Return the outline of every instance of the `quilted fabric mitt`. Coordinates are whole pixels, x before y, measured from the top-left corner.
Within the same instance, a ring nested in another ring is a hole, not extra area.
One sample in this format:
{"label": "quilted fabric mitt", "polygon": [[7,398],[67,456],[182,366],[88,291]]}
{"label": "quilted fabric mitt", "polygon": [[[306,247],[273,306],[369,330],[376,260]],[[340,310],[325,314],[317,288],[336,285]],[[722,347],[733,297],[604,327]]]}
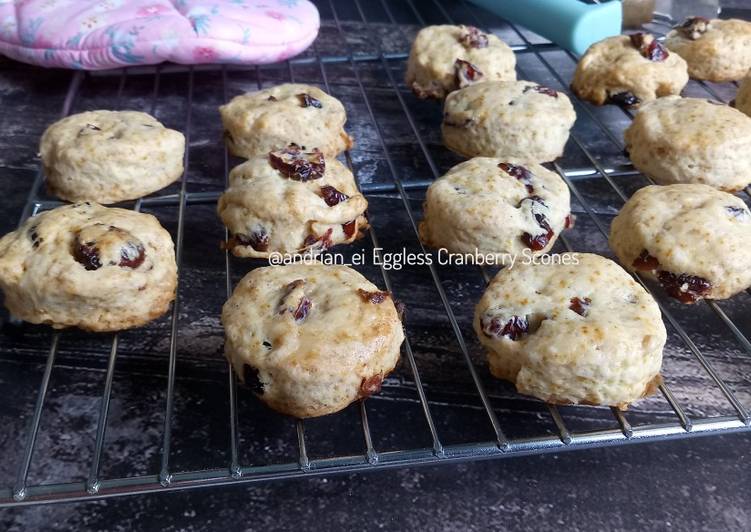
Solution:
{"label": "quilted fabric mitt", "polygon": [[153,64],[168,61],[185,64],[208,63],[229,63],[260,64],[280,61],[300,53],[312,43],[319,30],[318,10],[308,0],[0,0],[0,53],[17,60],[41,66],[96,70],[132,65]]}

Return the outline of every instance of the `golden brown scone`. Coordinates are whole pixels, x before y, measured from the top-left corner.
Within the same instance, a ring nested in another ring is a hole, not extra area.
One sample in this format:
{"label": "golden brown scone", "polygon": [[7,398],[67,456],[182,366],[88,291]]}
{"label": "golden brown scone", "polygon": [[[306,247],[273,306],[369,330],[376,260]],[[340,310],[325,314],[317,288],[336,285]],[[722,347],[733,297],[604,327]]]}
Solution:
{"label": "golden brown scone", "polygon": [[627,151],[636,168],[654,179],[658,184],[693,183],[706,184],[725,191],[737,191],[747,186],[751,181],[751,119],[737,110],[718,102],[696,98],[665,97],[644,105],[624,134]]}
{"label": "golden brown scone", "polygon": [[282,149],[292,143],[307,149],[318,148],[326,156],[332,157],[352,147],[353,141],[343,128],[346,121],[346,112],[340,101],[314,86],[290,83],[238,96],[219,108],[228,146],[232,154],[247,158]]}
{"label": "golden brown scone", "polygon": [[489,82],[473,85],[450,94],[444,102],[444,117],[441,127],[444,143],[449,149],[465,157],[483,156],[523,160],[533,162],[549,162],[562,155],[572,127],[576,118],[576,114],[568,97],[564,94],[530,81]]}
{"label": "golden brown scone", "polygon": [[69,201],[93,201],[108,204],[142,197],[163,188],[180,178],[183,172],[185,139],[181,132],[166,128],[152,116],[142,112],[98,110],[80,113],[66,117],[48,127],[42,136],[40,150],[48,189],[52,194]]}
{"label": "golden brown scone", "polygon": [[515,67],[516,61],[513,50],[494,34],[487,34],[472,26],[454,25],[435,25],[422,28],[412,45],[406,71],[405,82],[419,98],[428,98],[443,99],[448,93],[475,83],[490,81],[512,81],[516,79]]}
{"label": "golden brown scone", "polygon": [[46,323],[57,329],[72,326],[91,331],[116,331],[140,326],[164,314],[175,296],[177,270],[172,239],[169,234],[152,215],[116,208],[107,208],[89,202],[59,207],[30,218],[17,230],[0,238],[0,285],[5,295],[5,305],[14,316],[32,323]]}
{"label": "golden brown scone", "polygon": [[223,308],[222,319],[226,336],[225,353],[237,373],[254,391],[261,400],[277,411],[300,418],[321,416],[339,411],[354,401],[379,391],[383,378],[393,370],[399,359],[400,346],[404,339],[400,318],[391,295],[381,291],[350,267],[315,264],[295,264],[257,268],[242,279]]}
{"label": "golden brown scone", "polygon": [[611,224],[610,246],[626,269],[640,272],[659,281],[669,295],[684,303],[692,303],[703,298],[726,299],[748,288],[751,284],[751,212],[740,198],[705,185],[693,184],[677,184],[668,186],[648,186],[637,191],[624,206]]}
{"label": "golden brown scone", "polygon": [[551,249],[559,235],[570,223],[569,189],[559,175],[538,164],[493,158],[477,157],[457,165],[431,184],[427,191],[424,206],[424,217],[419,226],[420,239],[427,245],[436,248],[444,248],[453,253],[463,254],[474,261],[475,254],[492,257],[495,264],[509,263],[515,257],[519,260],[526,251],[527,256],[544,253]]}
{"label": "golden brown scone", "polygon": [[628,107],[636,107],[640,104],[660,97],[679,94],[688,81],[687,64],[678,54],[670,53],[650,34],[638,33],[631,35],[621,35],[607,38],[590,46],[577,65],[572,82],[572,89],[578,97],[598,105],[613,103]]}
{"label": "golden brown scone", "polygon": [[241,257],[267,258],[272,253],[294,254],[303,253],[317,254],[337,244],[350,243],[363,236],[368,226],[365,214],[368,202],[358,190],[351,172],[334,157],[325,158],[318,150],[307,152],[292,144],[285,149],[254,157],[232,170],[230,174],[230,186],[221,196],[218,203],[218,213],[232,235],[227,245],[234,255]]}
{"label": "golden brown scone", "polygon": [[721,20],[691,17],[667,34],[665,42],[666,47],[681,56],[688,64],[688,72],[691,78],[719,82],[738,80],[744,77],[751,67],[751,22],[737,19]]}
{"label": "golden brown scone", "polygon": [[550,403],[607,405],[625,409],[629,404],[654,391],[659,384],[663,349],[666,339],[666,332],[657,303],[632,277],[614,262],[598,255],[582,253],[551,254],[549,263],[523,263],[501,270],[488,286],[475,311],[474,328],[480,341],[487,349],[491,373],[496,377],[514,382],[518,391]]}

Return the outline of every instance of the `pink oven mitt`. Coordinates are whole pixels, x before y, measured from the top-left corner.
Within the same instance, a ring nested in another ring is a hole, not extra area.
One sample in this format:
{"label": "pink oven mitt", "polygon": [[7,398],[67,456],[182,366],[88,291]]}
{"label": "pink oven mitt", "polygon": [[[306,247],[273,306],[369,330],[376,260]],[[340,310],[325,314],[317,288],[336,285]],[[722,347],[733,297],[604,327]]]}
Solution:
{"label": "pink oven mitt", "polygon": [[300,53],[313,42],[319,30],[319,13],[308,0],[0,0],[0,53],[17,60],[41,66],[96,70],[133,65],[154,64],[168,61],[185,64],[208,63],[260,64],[280,61]]}

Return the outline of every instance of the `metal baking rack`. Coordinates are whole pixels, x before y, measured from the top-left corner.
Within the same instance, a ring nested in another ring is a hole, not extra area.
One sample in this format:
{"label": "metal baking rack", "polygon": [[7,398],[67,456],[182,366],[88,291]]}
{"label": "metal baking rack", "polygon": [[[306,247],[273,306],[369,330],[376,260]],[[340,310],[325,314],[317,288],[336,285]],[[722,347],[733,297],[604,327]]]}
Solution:
{"label": "metal baking rack", "polygon": [[[228,363],[227,367],[229,460],[219,459],[212,468],[182,470],[171,465],[174,449],[181,444],[173,438],[173,418],[180,325],[179,312],[184,303],[180,290],[170,313],[167,376],[158,471],[112,478],[101,475],[118,349],[118,335],[114,335],[108,352],[91,459],[86,481],[28,483],[36,446],[60,339],[68,332],[51,332],[42,378],[22,445],[15,484],[0,488],[0,507],[59,501],[83,500],[142,493],[431,464],[510,457],[749,430],[750,413],[738,395],[743,381],[730,386],[678,315],[684,310],[667,302],[656,293],[667,327],[690,364],[726,403],[726,410],[717,415],[704,414],[701,407],[688,410],[667,383],[658,389],[667,408],[659,413],[591,409],[602,414],[595,429],[576,430],[567,423],[567,409],[516,396],[511,404],[530,408],[553,429],[542,434],[510,436],[499,413],[498,394],[486,391],[490,383],[482,359],[461,321],[441,267],[430,265],[427,272],[438,297],[433,303],[435,312],[443,313],[458,347],[456,355],[468,373],[473,398],[437,391],[434,400],[428,397],[441,387],[426,379],[414,346],[421,340],[407,321],[403,351],[404,375],[386,381],[383,394],[355,405],[361,433],[361,452],[311,457],[305,421],[295,419],[297,458],[279,463],[248,464],[241,458],[239,428],[238,385]],[[177,209],[175,237],[177,262],[181,270],[185,246],[185,218],[192,206],[216,202],[219,191],[189,191],[186,185],[191,168],[191,135],[196,88],[205,72],[220,73],[224,100],[230,97],[228,76],[239,73],[254,78],[259,89],[264,78],[286,72],[287,81],[299,80],[299,69],[317,69],[321,86],[335,96],[342,87],[355,93],[365,114],[363,118],[378,135],[364,146],[377,153],[389,178],[385,182],[361,180],[361,189],[370,198],[386,197],[401,207],[414,243],[419,209],[414,204],[427,185],[442,172],[430,140],[426,138],[415,108],[416,102],[400,78],[407,55],[409,39],[403,35],[402,51],[384,51],[380,42],[364,52],[341,48],[338,54],[322,53],[317,42],[307,54],[282,64],[247,68],[228,66],[183,66],[133,67],[114,72],[72,74],[61,115],[69,115],[81,90],[94,76],[120,76],[112,107],[119,108],[125,84],[134,77],[152,76],[151,103],[143,110],[154,112],[160,97],[160,85],[167,76],[187,73],[188,82],[183,131],[186,135],[185,176],[175,192],[147,197],[135,203],[134,209]],[[413,30],[430,23],[464,23],[486,28],[493,18],[464,2],[379,0],[375,2],[319,0],[325,30],[337,33],[342,43],[361,42],[349,29],[409,27]],[[607,238],[607,217],[621,206],[615,203],[606,213],[583,188],[591,183],[605,187],[622,202],[628,197],[621,180],[640,176],[627,161],[611,163],[594,151],[585,136],[574,130],[566,156],[551,165],[569,185],[580,223]],[[429,445],[380,450],[368,416],[380,400],[417,405],[422,422],[394,430],[424,432]],[[504,38],[515,37],[517,58],[533,60],[543,69],[528,73],[520,59],[519,79],[536,79],[542,71],[546,82],[565,92],[569,83],[550,54],[575,66],[577,57],[512,25],[496,22]],[[478,413],[489,426],[490,438],[446,441],[435,413],[445,405]],[[429,178],[402,180],[404,168],[395,157],[383,123],[395,118],[406,125],[410,155],[429,171]],[[621,152],[624,144],[602,117],[603,112],[573,99],[578,114],[613,151]],[[722,335],[731,338],[743,358],[751,354],[751,345],[743,330],[717,302],[702,302],[723,325]],[[29,194],[21,220],[60,204],[41,195],[43,176],[40,169]],[[373,104],[373,91],[385,92],[398,105],[395,116],[386,116]],[[405,300],[408,294],[393,283],[393,272],[381,268],[378,283]],[[691,81],[692,90],[722,100],[717,87]],[[563,249],[577,249],[576,228],[560,236]],[[228,297],[233,287],[232,259],[225,254],[226,292]],[[370,246],[377,248],[391,237],[374,229],[369,232]],[[493,273],[473,266],[467,272],[486,283]],[[341,83],[331,75],[331,68],[345,68],[349,80]],[[666,17],[656,16],[652,31],[669,28]],[[344,158],[357,177],[361,172],[349,151]],[[232,161],[224,150],[224,182]],[[372,210],[373,217],[392,215]],[[751,394],[749,385],[740,391]],[[567,154],[577,153],[571,162]],[[621,113],[611,106],[607,111]]]}

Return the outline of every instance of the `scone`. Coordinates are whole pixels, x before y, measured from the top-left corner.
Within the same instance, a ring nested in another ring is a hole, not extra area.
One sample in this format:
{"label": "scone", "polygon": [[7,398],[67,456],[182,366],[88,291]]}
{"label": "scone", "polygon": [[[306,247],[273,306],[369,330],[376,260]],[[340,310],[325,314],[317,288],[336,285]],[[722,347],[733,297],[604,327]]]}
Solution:
{"label": "scone", "polygon": [[679,94],[688,82],[687,63],[677,54],[668,52],[663,45],[650,34],[637,33],[632,35],[622,35],[609,37],[590,46],[577,64],[571,87],[578,97],[598,105],[612,103],[628,107],[635,107],[644,102],[650,101],[660,97]]}
{"label": "scone", "polygon": [[555,261],[547,263],[523,263],[500,271],[488,286],[475,311],[474,328],[480,341],[487,349],[490,370],[495,377],[514,382],[519,392],[555,404],[609,405],[625,410],[631,402],[654,392],[661,382],[660,372],[666,333],[658,306],[652,297],[626,272],[615,263],[599,255],[580,253],[550,255]]}
{"label": "scone", "polygon": [[21,227],[0,239],[0,285],[5,295],[5,304],[12,315],[29,322],[48,324],[55,328],[76,327],[91,331],[116,331],[140,326],[166,312],[175,295],[177,270],[172,239],[169,234],[152,215],[85,202],[63,206],[28,219]]}
{"label": "scone", "polygon": [[734,107],[748,116],[751,117],[751,74],[743,79],[739,87],[735,98],[732,104]]}
{"label": "scone", "polygon": [[563,151],[576,117],[572,104],[566,95],[529,81],[511,81],[507,82],[487,82],[474,85],[451,93],[445,101],[442,128],[444,144],[453,151],[468,158],[478,156],[497,157],[507,159],[518,159],[533,162],[549,162],[562,155]]}
{"label": "scone", "polygon": [[339,411],[354,401],[378,392],[384,377],[393,370],[399,359],[400,346],[404,339],[400,318],[390,293],[381,291],[356,271],[346,266],[330,266],[319,264],[295,264],[257,268],[242,279],[223,308],[222,320],[225,330],[225,353],[240,378],[251,387],[260,399],[277,411],[300,418],[321,416]]}
{"label": "scone", "polygon": [[448,93],[475,83],[489,81],[512,81],[516,79],[515,66],[516,62],[514,54],[510,47],[495,35],[484,33],[476,27],[459,25],[435,25],[423,28],[417,35],[410,52],[406,71],[405,82],[419,98],[430,98],[443,99]]}
{"label": "scone", "polygon": [[352,173],[334,157],[326,158],[316,149],[306,152],[296,145],[291,145],[284,149],[253,157],[230,172],[230,186],[218,200],[218,213],[232,235],[226,247],[236,256],[264,258],[275,252],[284,254],[319,253],[337,244],[351,242],[361,237],[368,225],[364,214],[368,204],[364,196],[358,192]]}
{"label": "scone", "polygon": [[609,243],[622,264],[629,270],[642,273],[659,281],[669,295],[684,303],[692,303],[702,298],[726,299],[751,286],[751,248],[748,244],[751,238],[751,212],[740,198],[705,185],[691,184],[677,184],[668,186],[648,186],[637,191],[627,202],[612,222]]}
{"label": "scone", "polygon": [[88,200],[106,204],[139,198],[161,189],[179,179],[183,172],[185,139],[182,133],[165,127],[153,117],[145,113],[132,111],[113,111],[99,110],[80,113],[66,117],[48,127],[42,136],[40,150],[48,190],[56,196],[72,202]]}
{"label": "scone", "polygon": [[722,20],[699,17],[691,17],[668,33],[665,42],[666,47],[682,57],[688,64],[688,74],[695,79],[719,82],[738,80],[744,77],[751,67],[751,22],[735,19]]}
{"label": "scone", "polygon": [[419,227],[420,238],[426,245],[436,248],[444,248],[453,253],[464,254],[473,261],[479,253],[485,259],[493,255],[495,264],[509,264],[514,257],[521,259],[524,250],[530,250],[529,255],[546,252],[552,247],[561,231],[570,224],[569,190],[563,180],[556,174],[537,164],[484,157],[477,157],[453,167],[449,172],[431,184],[427,191],[424,206],[424,217]]}
{"label": "scone", "polygon": [[644,24],[651,22],[653,18],[656,5],[656,0],[623,0],[622,5],[623,23],[623,27],[629,28],[638,27]]}
{"label": "scone", "polygon": [[692,98],[667,97],[645,105],[625,132],[626,149],[635,167],[661,184],[686,183],[703,183],[725,191],[737,191],[751,183],[751,118],[728,106],[714,101]]}
{"label": "scone", "polygon": [[219,108],[228,146],[232,154],[247,158],[282,149],[291,143],[307,148],[317,147],[324,155],[332,157],[352,147],[353,141],[343,129],[346,119],[346,112],[340,101],[314,86],[290,83],[238,96]]}

